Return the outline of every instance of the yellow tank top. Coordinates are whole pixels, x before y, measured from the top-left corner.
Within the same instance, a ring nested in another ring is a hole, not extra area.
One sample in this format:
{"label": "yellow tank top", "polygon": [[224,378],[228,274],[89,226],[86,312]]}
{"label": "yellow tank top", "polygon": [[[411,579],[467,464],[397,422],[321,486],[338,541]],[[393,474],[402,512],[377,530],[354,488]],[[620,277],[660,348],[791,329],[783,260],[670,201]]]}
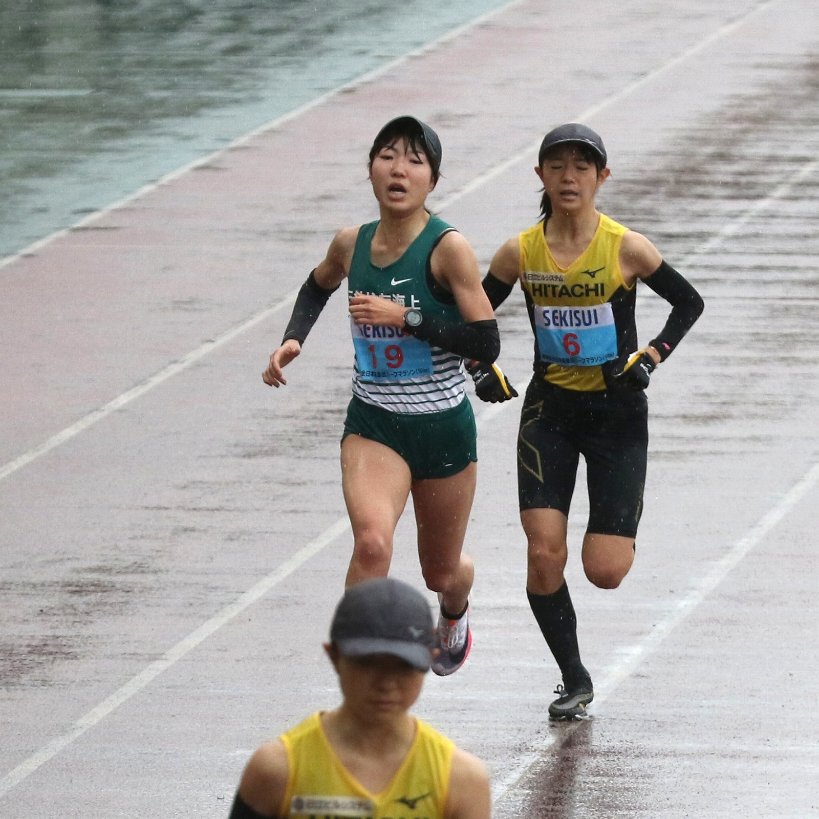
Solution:
{"label": "yellow tank top", "polygon": [[592,240],[582,254],[567,267],[561,267],[554,258],[545,239],[543,226],[540,222],[519,234],[521,286],[526,296],[535,335],[536,356],[548,382],[564,388],[583,391],[605,390],[606,386],[601,367],[618,356],[619,337],[611,301],[617,291],[634,289],[625,285],[619,261],[619,253],[623,236],[629,229],[601,213],[599,223]]}
{"label": "yellow tank top", "polygon": [[402,765],[386,789],[380,793],[371,793],[354,778],[341,763],[329,742],[321,724],[320,713],[315,713],[280,737],[287,752],[289,772],[287,787],[280,813],[280,817],[303,817],[309,819],[443,819],[450,777],[454,743],[421,720],[416,719],[416,737]]}

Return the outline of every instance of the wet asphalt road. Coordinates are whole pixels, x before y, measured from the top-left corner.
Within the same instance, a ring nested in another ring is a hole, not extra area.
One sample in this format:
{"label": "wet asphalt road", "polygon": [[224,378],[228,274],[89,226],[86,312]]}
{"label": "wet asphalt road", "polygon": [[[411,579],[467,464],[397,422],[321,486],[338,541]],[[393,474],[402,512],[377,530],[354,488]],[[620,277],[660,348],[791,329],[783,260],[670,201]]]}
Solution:
{"label": "wet asphalt road", "polygon": [[[484,268],[497,244],[536,219],[538,193],[532,168],[543,129],[565,119],[585,120],[605,136],[613,172],[600,203],[612,216],[649,235],[707,298],[703,319],[652,382],[649,481],[635,567],[617,592],[595,590],[582,577],[575,547],[567,573],[597,694],[588,721],[550,725],[544,714],[557,673],[547,658],[524,597],[525,545],[516,516],[514,444],[519,405],[477,406],[481,477],[467,544],[476,561],[473,654],[457,676],[429,679],[416,711],[488,761],[497,817],[804,817],[818,814],[819,738],[815,534],[819,475],[817,275],[819,196],[819,8],[809,1],[690,2],[675,11],[660,3],[540,4],[512,3],[478,25],[322,100],[7,262],[1,270],[0,344],[5,352],[0,449],[0,680],[0,813],[5,817],[225,816],[241,767],[254,746],[310,710],[335,703],[335,681],[319,647],[346,568],[350,544],[338,479],[337,446],[349,385],[349,349],[342,298],[332,300],[282,391],[265,390],[259,375],[287,320],[293,294],[337,227],[370,219],[375,211],[363,169],[372,133],[395,112],[412,111],[436,125],[444,143],[444,176],[432,203],[473,241]],[[521,388],[530,372],[531,342],[522,302],[513,298],[499,311],[505,372]],[[409,509],[398,533],[394,573],[420,584]],[[639,325],[648,339],[665,318],[662,306],[646,294],[639,302]],[[571,544],[579,545],[586,509],[581,489],[570,522]]]}
{"label": "wet asphalt road", "polygon": [[455,0],[443,6],[430,0],[407,0],[397,9],[382,0],[339,0],[321,5],[311,0],[183,0],[172,3],[150,0],[5,0],[0,6],[0,179],[0,258],[21,250],[41,238],[125,197],[278,117],[291,114],[353,79],[374,70],[502,4],[500,0]]}

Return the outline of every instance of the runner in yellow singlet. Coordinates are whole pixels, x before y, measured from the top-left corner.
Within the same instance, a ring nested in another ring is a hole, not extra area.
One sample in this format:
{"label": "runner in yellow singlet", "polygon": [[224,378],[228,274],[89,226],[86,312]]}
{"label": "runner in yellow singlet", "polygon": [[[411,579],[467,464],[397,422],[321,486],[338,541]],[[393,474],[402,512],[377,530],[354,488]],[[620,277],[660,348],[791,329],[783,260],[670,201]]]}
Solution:
{"label": "runner in yellow singlet", "polygon": [[326,819],[489,819],[491,802],[489,782],[484,763],[408,712],[421,693],[424,676],[437,649],[437,639],[429,606],[421,592],[391,577],[367,580],[348,588],[336,609],[325,650],[338,676],[343,699],[338,709],[315,713],[274,741],[263,743],[246,764],[229,819]]}
{"label": "runner in yellow singlet", "polygon": [[[693,286],[664,260],[650,240],[614,221],[596,209],[596,194],[609,175],[605,146],[599,135],[584,125],[569,122],[550,131],[542,141],[535,171],[543,185],[540,222],[508,240],[495,254],[483,285],[496,309],[518,282],[523,290],[534,338],[534,374],[524,397],[518,439],[518,484],[520,515],[528,544],[527,591],[531,609],[563,677],[548,711],[554,719],[581,716],[594,695],[591,676],[581,661],[577,637],[577,618],[563,573],[568,557],[567,533],[568,517],[580,455],[586,461],[590,514],[581,550],[586,577],[599,588],[615,589],[630,570],[635,554],[635,540],[643,503],[648,441],[646,388],[653,370],[668,357],[700,315],[704,303]],[[671,311],[663,328],[645,347],[638,348],[634,301],[639,280],[671,304]]]}
{"label": "runner in yellow singlet", "polygon": [[411,116],[391,120],[379,131],[369,153],[369,175],[381,217],[375,222],[338,231],[326,254],[302,287],[280,347],[273,352],[262,378],[271,387],[287,384],[282,369],[300,354],[302,345],[332,292],[347,279],[349,311],[355,355],[352,398],[347,411],[341,448],[342,487],[353,532],[353,552],[346,578],[346,585],[388,573],[392,559],[394,531],[411,494],[416,518],[418,551],[424,580],[440,597],[439,638],[441,650],[432,667],[436,674],[448,676],[463,665],[472,643],[467,607],[474,574],[473,562],[462,550],[476,484],[477,465],[476,428],[472,408],[464,389],[463,357],[493,362],[501,347],[493,311],[484,292],[474,251],[462,235],[427,210],[426,199],[438,181],[442,153],[440,141],[431,127]]}

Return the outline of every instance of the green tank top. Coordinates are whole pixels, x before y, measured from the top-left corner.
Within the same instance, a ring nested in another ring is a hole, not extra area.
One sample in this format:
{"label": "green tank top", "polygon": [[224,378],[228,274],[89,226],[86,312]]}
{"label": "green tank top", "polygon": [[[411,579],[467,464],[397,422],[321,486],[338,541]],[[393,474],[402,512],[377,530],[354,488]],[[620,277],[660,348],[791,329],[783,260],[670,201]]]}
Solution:
{"label": "green tank top", "polygon": [[[355,351],[353,394],[364,401],[389,411],[414,414],[442,411],[459,405],[465,396],[461,357],[408,335],[401,328],[358,325],[350,321]],[[348,295],[372,294],[393,300],[403,306],[419,308],[426,316],[438,316],[453,323],[463,321],[454,300],[447,302],[433,292],[431,284],[430,257],[436,245],[446,233],[455,229],[432,214],[427,224],[399,259],[384,267],[375,266],[371,260],[371,243],[379,221],[360,226],[348,275]]]}

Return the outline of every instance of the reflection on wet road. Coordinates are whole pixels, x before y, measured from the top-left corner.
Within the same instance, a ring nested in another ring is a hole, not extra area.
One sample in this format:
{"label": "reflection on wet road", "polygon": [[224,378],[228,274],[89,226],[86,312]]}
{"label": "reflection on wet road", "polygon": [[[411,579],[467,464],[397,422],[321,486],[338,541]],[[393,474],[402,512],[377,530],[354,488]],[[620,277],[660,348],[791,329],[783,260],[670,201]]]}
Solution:
{"label": "reflection on wet road", "polygon": [[[605,211],[649,237],[703,292],[707,310],[678,351],[651,379],[649,477],[634,570],[615,593],[586,583],[578,553],[585,523],[583,488],[575,492],[568,570],[582,643],[596,686],[589,721],[551,724],[545,710],[558,677],[525,600],[525,541],[516,512],[515,447],[519,403],[477,407],[480,479],[467,542],[476,564],[473,652],[455,678],[428,679],[416,712],[487,761],[493,776],[494,818],[802,816],[816,813],[819,713],[809,707],[819,674],[815,657],[819,459],[817,352],[819,117],[816,105],[819,5],[792,0],[668,3],[586,3],[521,0],[490,21],[319,103],[232,149],[2,267],[0,349],[4,349],[0,450],[0,677],[0,814],[11,819],[62,815],[75,806],[86,816],[224,816],[249,749],[315,707],[331,707],[335,680],[321,653],[325,622],[345,571],[351,542],[339,484],[338,444],[349,387],[351,348],[344,296],[331,299],[283,391],[265,390],[259,373],[283,330],[294,294],[336,228],[372,211],[372,199],[363,168],[372,121],[400,107],[428,111],[445,138],[445,172],[432,204],[474,243],[483,267],[501,241],[536,220],[539,193],[531,170],[545,119],[585,118],[605,136],[613,171],[600,196]],[[214,90],[217,75],[195,51],[187,25],[219,49],[232,40],[215,23],[196,16],[161,42],[180,81],[153,74],[151,94],[136,82],[142,105],[166,112],[132,136],[147,152],[178,131],[178,145],[209,150],[219,141],[203,126],[222,123],[262,100],[252,57],[227,47],[242,99],[236,109]],[[99,127],[91,101],[105,92],[70,76],[46,83],[44,70],[27,92],[18,80],[3,92],[3,111],[88,107],[89,131]],[[531,374],[531,332],[519,291],[499,309],[503,369],[521,392]],[[411,510],[397,533],[393,572],[420,585]],[[122,101],[117,117],[130,126],[103,140],[100,180],[120,161],[139,116]],[[668,315],[661,301],[642,287],[637,324],[648,338]],[[65,151],[92,175],[96,160],[82,154],[72,123]],[[333,132],[332,150],[316,155],[316,135]],[[219,101],[187,118],[184,107],[209,98]],[[94,30],[102,6],[86,4],[86,23]],[[186,53],[202,76],[183,80]],[[128,19],[128,5],[110,3],[105,11]],[[134,73],[140,51],[120,49]],[[59,33],[40,52],[58,54]],[[94,788],[77,771],[95,771]]]}
{"label": "reflection on wet road", "polygon": [[144,185],[226,145],[233,140],[438,37],[467,20],[502,4],[497,0],[458,0],[443,5],[426,0],[411,0],[395,5],[378,0],[342,0],[320,4],[312,0],[187,0],[183,2],[96,0],[5,0],[0,6],[0,184],[0,257],[11,255],[45,236],[127,196]]}

